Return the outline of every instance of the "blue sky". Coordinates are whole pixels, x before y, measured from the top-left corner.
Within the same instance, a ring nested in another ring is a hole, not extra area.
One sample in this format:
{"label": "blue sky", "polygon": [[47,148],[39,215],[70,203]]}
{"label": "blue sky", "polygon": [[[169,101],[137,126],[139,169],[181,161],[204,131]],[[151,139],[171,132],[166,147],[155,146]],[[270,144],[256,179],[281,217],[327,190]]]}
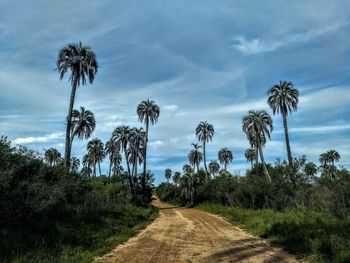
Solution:
{"label": "blue sky", "polygon": [[[6,135],[14,142],[42,151],[53,146],[63,152],[65,124],[70,88],[67,78],[60,82],[54,65],[59,49],[69,43],[80,41],[91,46],[97,55],[100,67],[94,83],[78,89],[75,107],[84,106],[96,114],[97,127],[93,135],[107,141],[116,125],[125,124],[139,127],[136,114],[136,105],[146,98],[155,99],[161,110],[159,121],[150,131],[149,166],[155,173],[157,182],[163,181],[163,170],[168,167],[178,171],[187,160],[187,154],[196,140],[194,130],[199,122],[206,120],[214,125],[216,133],[212,142],[208,144],[208,160],[216,160],[219,148],[228,147],[234,152],[234,160],[229,169],[233,172],[243,174],[248,165],[242,154],[249,145],[241,129],[241,118],[249,109],[265,109],[271,112],[266,103],[266,90],[280,80],[291,80],[301,93],[298,111],[288,119],[293,156],[306,155],[310,160],[317,161],[319,154],[331,148],[338,150],[342,157],[340,164],[350,168],[350,4],[346,1],[187,1],[73,1],[0,1],[0,135]],[[265,154],[268,161],[274,161],[277,157],[286,158],[281,116],[273,116],[274,130],[272,138],[265,147]],[[85,153],[87,141],[75,141],[72,155],[80,157]]]}

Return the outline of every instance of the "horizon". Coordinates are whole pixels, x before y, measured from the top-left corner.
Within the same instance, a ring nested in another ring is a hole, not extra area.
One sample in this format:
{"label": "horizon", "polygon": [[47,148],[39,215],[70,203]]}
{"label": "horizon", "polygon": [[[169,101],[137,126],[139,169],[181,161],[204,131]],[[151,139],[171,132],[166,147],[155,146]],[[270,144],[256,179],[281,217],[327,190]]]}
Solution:
{"label": "horizon", "polygon": [[[165,180],[163,170],[182,171],[192,142],[196,142],[195,129],[200,121],[207,121],[214,125],[215,133],[212,142],[207,143],[207,162],[217,159],[217,152],[226,146],[233,151],[234,161],[228,168],[231,172],[243,174],[250,166],[244,156],[244,150],[250,147],[241,126],[242,117],[251,109],[268,111],[273,119],[274,128],[271,141],[267,142],[264,151],[266,161],[272,163],[278,158],[287,159],[281,115],[273,115],[267,103],[267,90],[280,80],[291,81],[300,92],[298,111],[288,117],[289,132],[293,157],[306,155],[307,159],[318,164],[319,155],[330,149],[336,149],[341,155],[340,165],[350,168],[350,68],[347,63],[350,53],[350,8],[345,2],[330,3],[326,1],[295,2],[287,4],[276,1],[268,1],[253,5],[244,1],[232,3],[228,1],[206,1],[199,4],[189,4],[185,1],[164,4],[159,0],[139,7],[137,0],[126,4],[120,2],[109,5],[105,2],[70,5],[70,1],[49,2],[33,1],[19,5],[4,0],[0,23],[0,59],[4,62],[0,66],[0,135],[6,136],[15,144],[20,144],[41,152],[51,147],[57,148],[63,156],[64,148],[65,120],[67,113],[71,88],[66,75],[60,82],[55,63],[59,50],[67,44],[79,42],[91,46],[97,57],[100,67],[93,84],[78,87],[75,108],[82,106],[95,113],[96,129],[90,139],[99,138],[105,143],[116,126],[124,124],[134,127],[145,126],[138,121],[136,107],[141,101],[150,98],[160,106],[160,116],[157,123],[149,128],[148,167],[155,174],[156,185]],[[75,140],[72,155],[82,160],[88,140]],[[106,173],[108,164],[105,160],[101,169]],[[276,23],[277,12],[284,19]],[[288,14],[298,13],[298,21]],[[79,19],[73,17],[79,10]]]}

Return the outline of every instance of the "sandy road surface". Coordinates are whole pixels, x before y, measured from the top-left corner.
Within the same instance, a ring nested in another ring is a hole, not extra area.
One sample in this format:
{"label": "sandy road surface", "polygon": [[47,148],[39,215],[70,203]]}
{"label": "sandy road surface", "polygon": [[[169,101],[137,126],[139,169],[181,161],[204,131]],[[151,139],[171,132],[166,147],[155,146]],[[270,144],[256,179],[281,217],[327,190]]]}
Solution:
{"label": "sandy road surface", "polygon": [[281,262],[302,262],[278,248],[270,246],[267,242],[260,238],[254,237],[231,225],[219,217],[197,210],[166,205],[155,199],[154,203],[160,210],[160,217],[157,219],[136,237],[132,238],[125,244],[119,246],[109,253],[97,260],[97,262],[193,262]]}

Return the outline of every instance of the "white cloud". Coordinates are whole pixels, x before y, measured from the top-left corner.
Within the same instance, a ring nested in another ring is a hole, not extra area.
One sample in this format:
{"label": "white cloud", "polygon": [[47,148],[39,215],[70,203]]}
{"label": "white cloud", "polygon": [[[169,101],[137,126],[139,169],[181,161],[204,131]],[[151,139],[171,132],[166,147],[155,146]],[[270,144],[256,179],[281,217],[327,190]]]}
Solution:
{"label": "white cloud", "polygon": [[166,111],[176,111],[178,108],[178,106],[174,104],[170,105],[165,105],[164,108]]}
{"label": "white cloud", "polygon": [[58,140],[63,139],[64,135],[65,134],[61,132],[59,133],[53,133],[42,136],[34,137],[28,137],[16,138],[14,141],[15,144],[22,144],[39,143],[46,142],[54,140]]}
{"label": "white cloud", "polygon": [[274,51],[280,48],[288,46],[293,44],[304,43],[308,42],[314,39],[325,35],[330,34],[336,31],[349,23],[337,23],[332,25],[326,26],[322,28],[310,30],[306,32],[297,34],[292,34],[286,37],[276,40],[269,40],[257,38],[251,40],[247,39],[243,36],[238,36],[233,38],[234,43],[233,45],[235,48],[243,53],[250,55],[255,54]]}
{"label": "white cloud", "polygon": [[[288,131],[292,133],[296,133],[300,132],[305,133],[317,133],[319,134],[332,132],[346,130],[350,130],[350,124],[343,124],[341,125],[331,125],[317,126],[297,127],[293,128],[289,128]],[[274,133],[284,133],[284,130],[277,130],[279,131],[274,131]]]}

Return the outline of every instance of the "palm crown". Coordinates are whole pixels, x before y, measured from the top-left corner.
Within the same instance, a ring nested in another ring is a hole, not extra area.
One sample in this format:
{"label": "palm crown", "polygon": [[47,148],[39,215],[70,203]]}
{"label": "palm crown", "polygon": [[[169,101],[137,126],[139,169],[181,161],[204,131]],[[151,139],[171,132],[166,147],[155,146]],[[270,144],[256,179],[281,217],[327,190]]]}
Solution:
{"label": "palm crown", "polygon": [[75,136],[78,136],[79,139],[87,139],[90,137],[96,126],[95,118],[93,113],[91,111],[87,110],[83,107],[80,107],[80,110],[74,110],[72,114],[71,138],[72,142]]}
{"label": "palm crown", "polygon": [[221,149],[218,153],[218,158],[220,162],[220,163],[224,164],[224,169],[226,172],[227,166],[227,164],[232,162],[233,158],[232,150],[231,152],[228,148],[225,148]]}
{"label": "palm crown", "polygon": [[69,69],[71,73],[69,80],[72,86],[78,87],[81,83],[85,86],[87,78],[90,83],[92,83],[98,70],[98,65],[95,53],[92,51],[91,47],[84,45],[80,41],[79,44],[69,44],[65,47],[60,50],[56,63],[57,65],[57,70],[60,75],[61,80]]}

